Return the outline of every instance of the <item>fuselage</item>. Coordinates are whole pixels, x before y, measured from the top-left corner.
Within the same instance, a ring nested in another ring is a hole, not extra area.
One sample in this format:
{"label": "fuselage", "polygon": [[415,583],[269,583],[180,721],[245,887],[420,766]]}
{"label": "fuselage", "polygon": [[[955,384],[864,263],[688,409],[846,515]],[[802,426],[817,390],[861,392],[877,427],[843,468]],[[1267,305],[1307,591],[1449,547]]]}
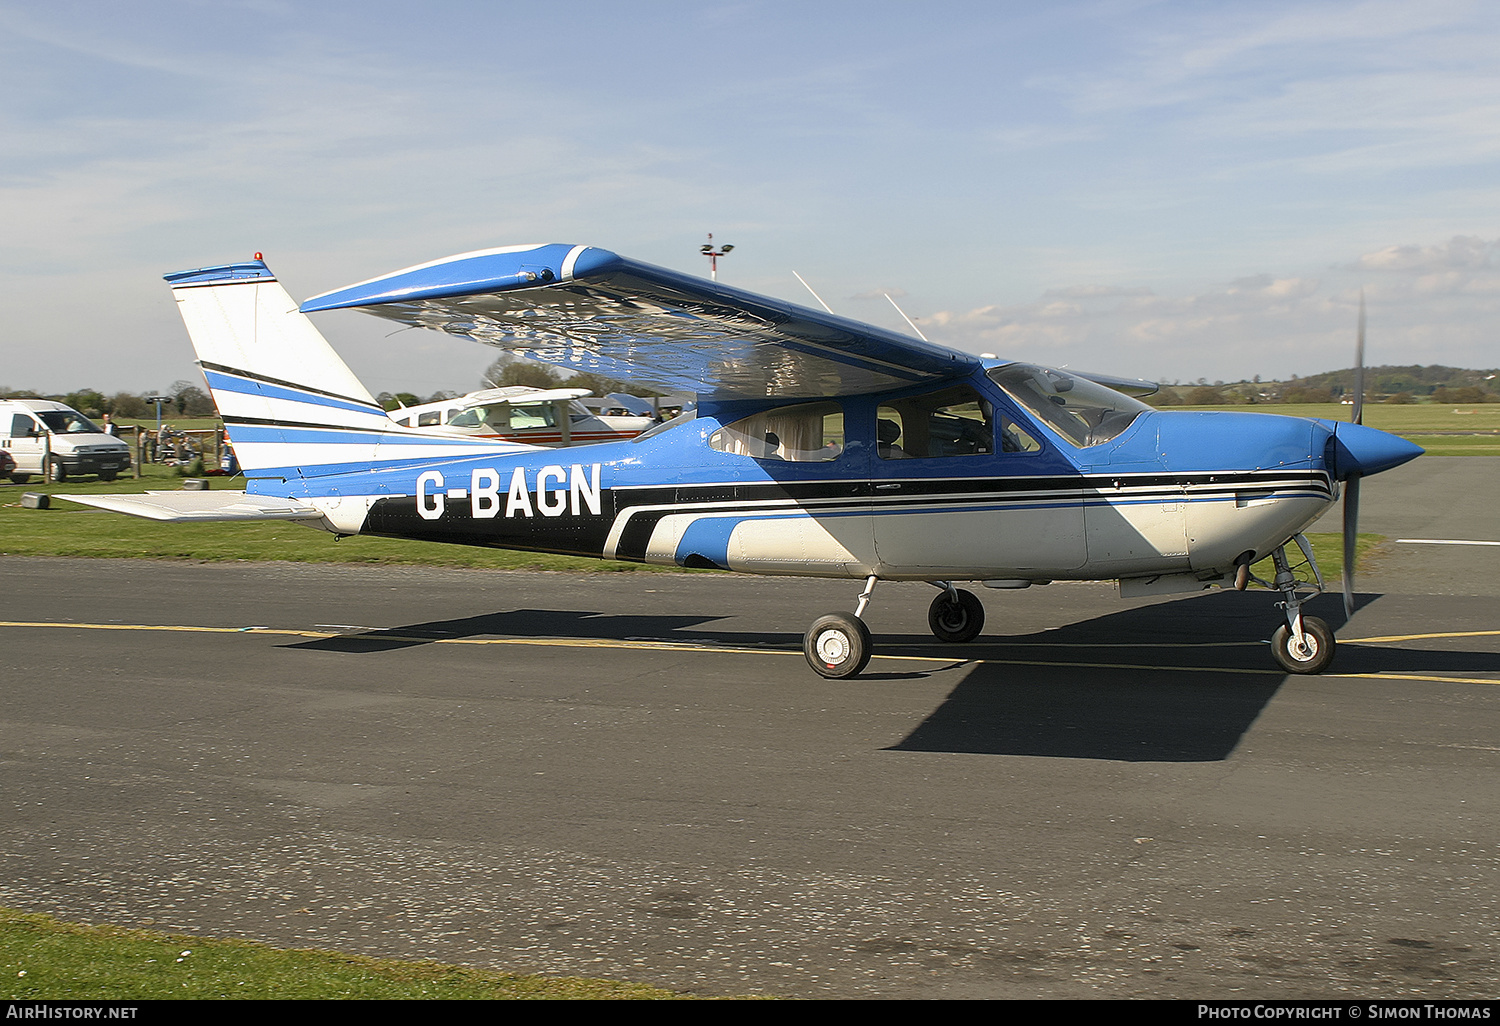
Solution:
{"label": "fuselage", "polygon": [[300,498],[326,508],[329,530],[769,574],[895,579],[1032,581],[1131,578],[1172,574],[1216,580],[1242,558],[1264,556],[1314,521],[1336,497],[1335,428],[1323,421],[1235,412],[1163,412],[1052,370],[991,364],[965,381],[874,395],[771,401],[701,401],[697,413],[630,441],[557,450],[508,447],[449,459],[417,458],[309,477],[254,481],[249,491]]}

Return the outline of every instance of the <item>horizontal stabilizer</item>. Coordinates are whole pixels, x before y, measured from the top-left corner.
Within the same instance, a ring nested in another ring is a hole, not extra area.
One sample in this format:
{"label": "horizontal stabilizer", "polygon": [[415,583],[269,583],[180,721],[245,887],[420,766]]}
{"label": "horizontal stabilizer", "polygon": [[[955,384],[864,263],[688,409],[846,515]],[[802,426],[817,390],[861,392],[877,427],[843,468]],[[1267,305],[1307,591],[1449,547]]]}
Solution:
{"label": "horizontal stabilizer", "polygon": [[304,503],[282,498],[246,494],[239,491],[180,492],[172,491],[125,495],[68,495],[66,500],[98,508],[160,521],[183,522],[317,520],[324,516],[320,510]]}

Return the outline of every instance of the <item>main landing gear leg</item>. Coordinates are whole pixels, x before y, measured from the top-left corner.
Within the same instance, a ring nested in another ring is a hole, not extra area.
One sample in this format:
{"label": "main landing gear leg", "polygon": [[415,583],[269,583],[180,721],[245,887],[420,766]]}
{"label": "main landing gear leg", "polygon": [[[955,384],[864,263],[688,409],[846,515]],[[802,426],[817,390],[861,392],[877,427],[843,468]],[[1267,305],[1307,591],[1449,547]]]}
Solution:
{"label": "main landing gear leg", "polygon": [[[1272,586],[1282,593],[1283,601],[1277,604],[1285,610],[1287,623],[1276,630],[1271,639],[1273,657],[1282,668],[1291,673],[1304,674],[1319,674],[1329,666],[1334,656],[1335,642],[1333,632],[1322,618],[1301,615],[1300,607],[1307,600],[1297,593],[1297,581],[1291,571],[1283,545],[1271,553],[1277,574]],[[1299,536],[1298,545],[1311,561],[1310,548]],[[1314,571],[1321,587],[1322,579],[1314,563]]]}
{"label": "main landing gear leg", "polygon": [[837,612],[825,615],[815,621],[804,637],[804,655],[811,668],[825,678],[842,679],[855,676],[865,668],[871,655],[871,641],[869,632],[861,617],[868,605],[878,578],[872,575],[867,579],[864,591],[860,594],[855,613]]}

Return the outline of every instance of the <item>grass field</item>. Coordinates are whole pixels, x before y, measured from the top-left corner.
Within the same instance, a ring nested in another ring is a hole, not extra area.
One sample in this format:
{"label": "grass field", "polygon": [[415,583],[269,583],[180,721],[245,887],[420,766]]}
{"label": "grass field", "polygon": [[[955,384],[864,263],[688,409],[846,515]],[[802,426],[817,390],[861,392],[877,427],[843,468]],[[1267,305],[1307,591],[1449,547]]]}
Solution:
{"label": "grass field", "polygon": [[172,935],[116,927],[68,923],[40,914],[0,908],[0,978],[10,1000],[124,1001],[225,999],[524,1000],[673,999],[687,996],[646,985],[604,980],[511,975],[429,962],[405,962],[310,950],[284,950],[250,942]]}
{"label": "grass field", "polygon": [[[1455,434],[1462,438],[1479,436],[1480,440],[1468,451],[1456,455],[1497,454],[1471,451],[1486,445],[1500,446],[1500,403],[1459,406],[1427,404],[1395,405],[1380,403],[1363,406],[1363,424],[1393,433],[1425,445],[1421,438]],[[1351,407],[1335,403],[1323,404],[1266,404],[1204,407],[1164,407],[1165,410],[1221,410],[1349,421]]]}
{"label": "grass field", "polygon": [[[0,486],[0,555],[247,561],[280,560],[306,562],[403,564],[511,570],[528,569],[584,571],[675,571],[669,568],[568,556],[356,536],[340,540],[325,532],[284,522],[170,524],[55,501],[71,494],[123,494],[182,488],[182,479],[167,468],[147,464],[142,479],[124,478],[109,483],[86,478],[61,484],[30,483],[25,486]],[[21,509],[22,492],[44,492],[56,497],[51,510]],[[209,478],[213,489],[244,489],[244,478]]]}

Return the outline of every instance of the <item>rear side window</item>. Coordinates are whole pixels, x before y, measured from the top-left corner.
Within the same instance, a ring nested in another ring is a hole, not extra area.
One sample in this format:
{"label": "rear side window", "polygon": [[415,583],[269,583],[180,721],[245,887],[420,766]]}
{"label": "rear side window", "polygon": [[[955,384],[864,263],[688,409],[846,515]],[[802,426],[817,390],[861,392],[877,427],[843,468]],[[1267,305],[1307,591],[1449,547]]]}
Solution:
{"label": "rear side window", "polygon": [[843,409],[838,403],[825,402],[782,408],[752,415],[719,429],[710,436],[709,447],[718,451],[765,460],[811,462],[836,460],[843,453],[845,440]]}

